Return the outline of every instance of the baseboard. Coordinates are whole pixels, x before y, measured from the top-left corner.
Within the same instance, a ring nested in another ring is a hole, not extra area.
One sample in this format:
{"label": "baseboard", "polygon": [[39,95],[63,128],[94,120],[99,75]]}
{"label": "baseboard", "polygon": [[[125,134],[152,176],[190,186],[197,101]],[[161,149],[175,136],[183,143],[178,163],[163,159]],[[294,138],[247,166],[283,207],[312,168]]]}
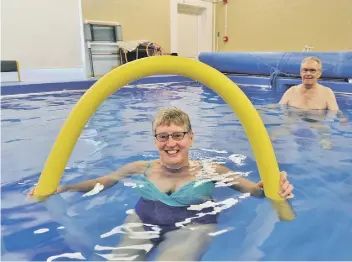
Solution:
{"label": "baseboard", "polygon": [[[87,79],[83,68],[67,68],[63,69],[20,69],[21,78],[21,82],[35,83],[40,82],[42,83],[45,82],[72,81],[77,80],[82,80]],[[17,78],[17,73],[13,73],[11,72],[7,73],[1,72],[1,82],[14,82],[18,81]]]}

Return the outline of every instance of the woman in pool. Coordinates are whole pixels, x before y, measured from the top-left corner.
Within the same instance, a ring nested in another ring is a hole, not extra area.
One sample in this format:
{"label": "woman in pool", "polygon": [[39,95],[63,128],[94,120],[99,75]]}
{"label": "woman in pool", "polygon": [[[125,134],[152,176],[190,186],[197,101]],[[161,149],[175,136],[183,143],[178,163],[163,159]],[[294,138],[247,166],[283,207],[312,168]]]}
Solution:
{"label": "woman in pool", "polygon": [[[230,187],[241,192],[246,192],[256,197],[264,197],[262,183],[253,183],[221,165],[216,163],[210,163],[207,169],[202,161],[193,161],[189,159],[189,150],[195,140],[189,117],[185,112],[175,108],[158,111],[153,121],[152,126],[155,141],[155,145],[160,155],[159,160],[133,162],[126,165],[113,173],[99,178],[76,184],[61,186],[57,192],[71,191],[90,192],[99,182],[105,189],[114,185],[124,178],[142,174],[141,186],[137,187],[140,192],[141,196],[135,208],[135,213],[129,215],[124,223],[128,230],[128,225],[142,225],[138,234],[129,230],[123,236],[117,249],[112,252],[110,259],[144,260],[147,254],[154,245],[158,244],[159,248],[156,260],[192,261],[199,260],[210,242],[211,236],[208,234],[216,231],[217,215],[213,207],[206,207],[200,211],[188,209],[193,205],[198,205],[212,200],[212,195],[216,179],[226,176],[226,182],[231,182]],[[292,193],[293,187],[286,179],[286,173],[281,171],[281,192],[277,193],[286,198],[294,197]]]}

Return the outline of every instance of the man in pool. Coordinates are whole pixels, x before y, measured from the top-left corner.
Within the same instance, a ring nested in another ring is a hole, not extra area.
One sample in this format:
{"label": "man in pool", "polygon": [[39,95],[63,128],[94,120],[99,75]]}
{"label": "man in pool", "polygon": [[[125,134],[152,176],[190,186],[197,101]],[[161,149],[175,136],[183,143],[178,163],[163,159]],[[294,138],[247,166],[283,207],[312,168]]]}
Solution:
{"label": "man in pool", "polygon": [[302,80],[302,84],[295,86],[293,86],[286,91],[278,104],[284,105],[288,105],[298,109],[307,110],[329,110],[337,114],[341,121],[343,122],[347,120],[339,110],[336,98],[333,91],[328,87],[319,84],[318,81],[322,74],[322,63],[320,59],[316,57],[310,56],[302,60],[301,66],[300,73]]}
{"label": "man in pool", "polygon": [[338,112],[339,108],[337,104],[336,98],[332,90],[329,88],[319,84],[318,80],[322,74],[322,64],[321,60],[315,57],[306,57],[301,64],[300,74],[302,79],[302,84],[289,88],[284,94],[279,104],[284,104],[292,106],[298,108],[302,109],[315,110],[322,110],[327,109]]}
{"label": "man in pool", "polygon": [[[134,213],[128,215],[124,225],[127,229],[118,246],[110,255],[109,260],[145,260],[148,253],[154,246],[158,245],[158,252],[156,260],[193,261],[199,260],[211,241],[211,233],[216,231],[217,215],[213,207],[205,204],[206,202],[211,203],[216,180],[221,181],[225,178],[228,186],[238,191],[248,193],[256,197],[264,197],[262,182],[254,183],[240,176],[226,167],[216,163],[206,163],[189,159],[189,150],[195,140],[189,117],[185,112],[175,108],[158,111],[152,123],[152,129],[156,148],[160,155],[159,159],[150,161],[139,161],[127,164],[111,174],[99,178],[76,184],[61,186],[56,193],[71,191],[90,192],[98,183],[106,189],[128,177],[138,176],[139,179],[133,180],[136,184],[141,196],[135,207]],[[288,182],[286,173],[281,171],[281,191],[277,193],[285,198],[292,198],[293,186]],[[130,226],[140,226],[140,232],[131,232]],[[200,211],[190,208],[201,204],[205,206]]]}
{"label": "man in pool", "polygon": [[[311,127],[319,130],[319,142],[323,149],[331,149],[332,145],[331,141],[329,138],[329,127],[321,124],[321,122],[325,119],[328,112],[330,112],[338,117],[341,124],[346,124],[348,120],[339,109],[334,93],[330,88],[319,84],[318,81],[322,74],[322,63],[320,59],[316,57],[311,56],[304,59],[301,64],[300,73],[302,80],[302,84],[289,88],[284,94],[279,103],[281,105],[287,105],[292,107],[287,112],[290,117],[287,120],[289,124],[295,122],[296,119],[299,118],[309,123]],[[271,137],[274,141],[278,136],[287,135],[291,133],[287,128],[274,131],[271,135]]]}

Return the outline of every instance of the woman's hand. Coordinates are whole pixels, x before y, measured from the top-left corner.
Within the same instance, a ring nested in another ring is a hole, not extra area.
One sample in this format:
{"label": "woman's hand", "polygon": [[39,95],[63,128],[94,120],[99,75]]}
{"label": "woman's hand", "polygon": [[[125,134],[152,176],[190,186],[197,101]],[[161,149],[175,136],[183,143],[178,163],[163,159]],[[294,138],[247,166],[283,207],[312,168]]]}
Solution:
{"label": "woman's hand", "polygon": [[[55,195],[53,194],[58,194],[69,190],[71,189],[69,185],[65,185],[60,187],[52,194]],[[28,198],[30,198],[34,196],[35,188],[35,187],[33,188],[28,192],[27,197]]]}
{"label": "woman's hand", "polygon": [[[280,173],[280,181],[281,189],[279,193],[280,196],[287,199],[295,197],[294,196],[294,194],[292,192],[294,188],[292,184],[291,185],[287,179],[287,173],[283,171],[281,172]],[[261,180],[257,185],[261,188],[263,188],[263,183]]]}

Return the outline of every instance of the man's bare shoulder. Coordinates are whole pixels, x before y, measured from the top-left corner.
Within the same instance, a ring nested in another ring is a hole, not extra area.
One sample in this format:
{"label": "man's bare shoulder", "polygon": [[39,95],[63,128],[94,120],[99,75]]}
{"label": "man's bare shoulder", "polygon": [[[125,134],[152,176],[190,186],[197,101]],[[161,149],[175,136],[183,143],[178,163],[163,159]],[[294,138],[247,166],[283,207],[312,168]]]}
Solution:
{"label": "man's bare shoulder", "polygon": [[300,83],[299,85],[295,85],[291,87],[292,92],[293,91],[297,91],[301,89],[302,87],[302,86]]}
{"label": "man's bare shoulder", "polygon": [[292,86],[287,90],[289,94],[293,94],[298,92],[301,88],[301,87],[300,83],[299,85],[296,85]]}
{"label": "man's bare shoulder", "polygon": [[323,90],[323,91],[328,93],[333,92],[332,89],[326,86],[320,84],[318,85],[321,90]]}

